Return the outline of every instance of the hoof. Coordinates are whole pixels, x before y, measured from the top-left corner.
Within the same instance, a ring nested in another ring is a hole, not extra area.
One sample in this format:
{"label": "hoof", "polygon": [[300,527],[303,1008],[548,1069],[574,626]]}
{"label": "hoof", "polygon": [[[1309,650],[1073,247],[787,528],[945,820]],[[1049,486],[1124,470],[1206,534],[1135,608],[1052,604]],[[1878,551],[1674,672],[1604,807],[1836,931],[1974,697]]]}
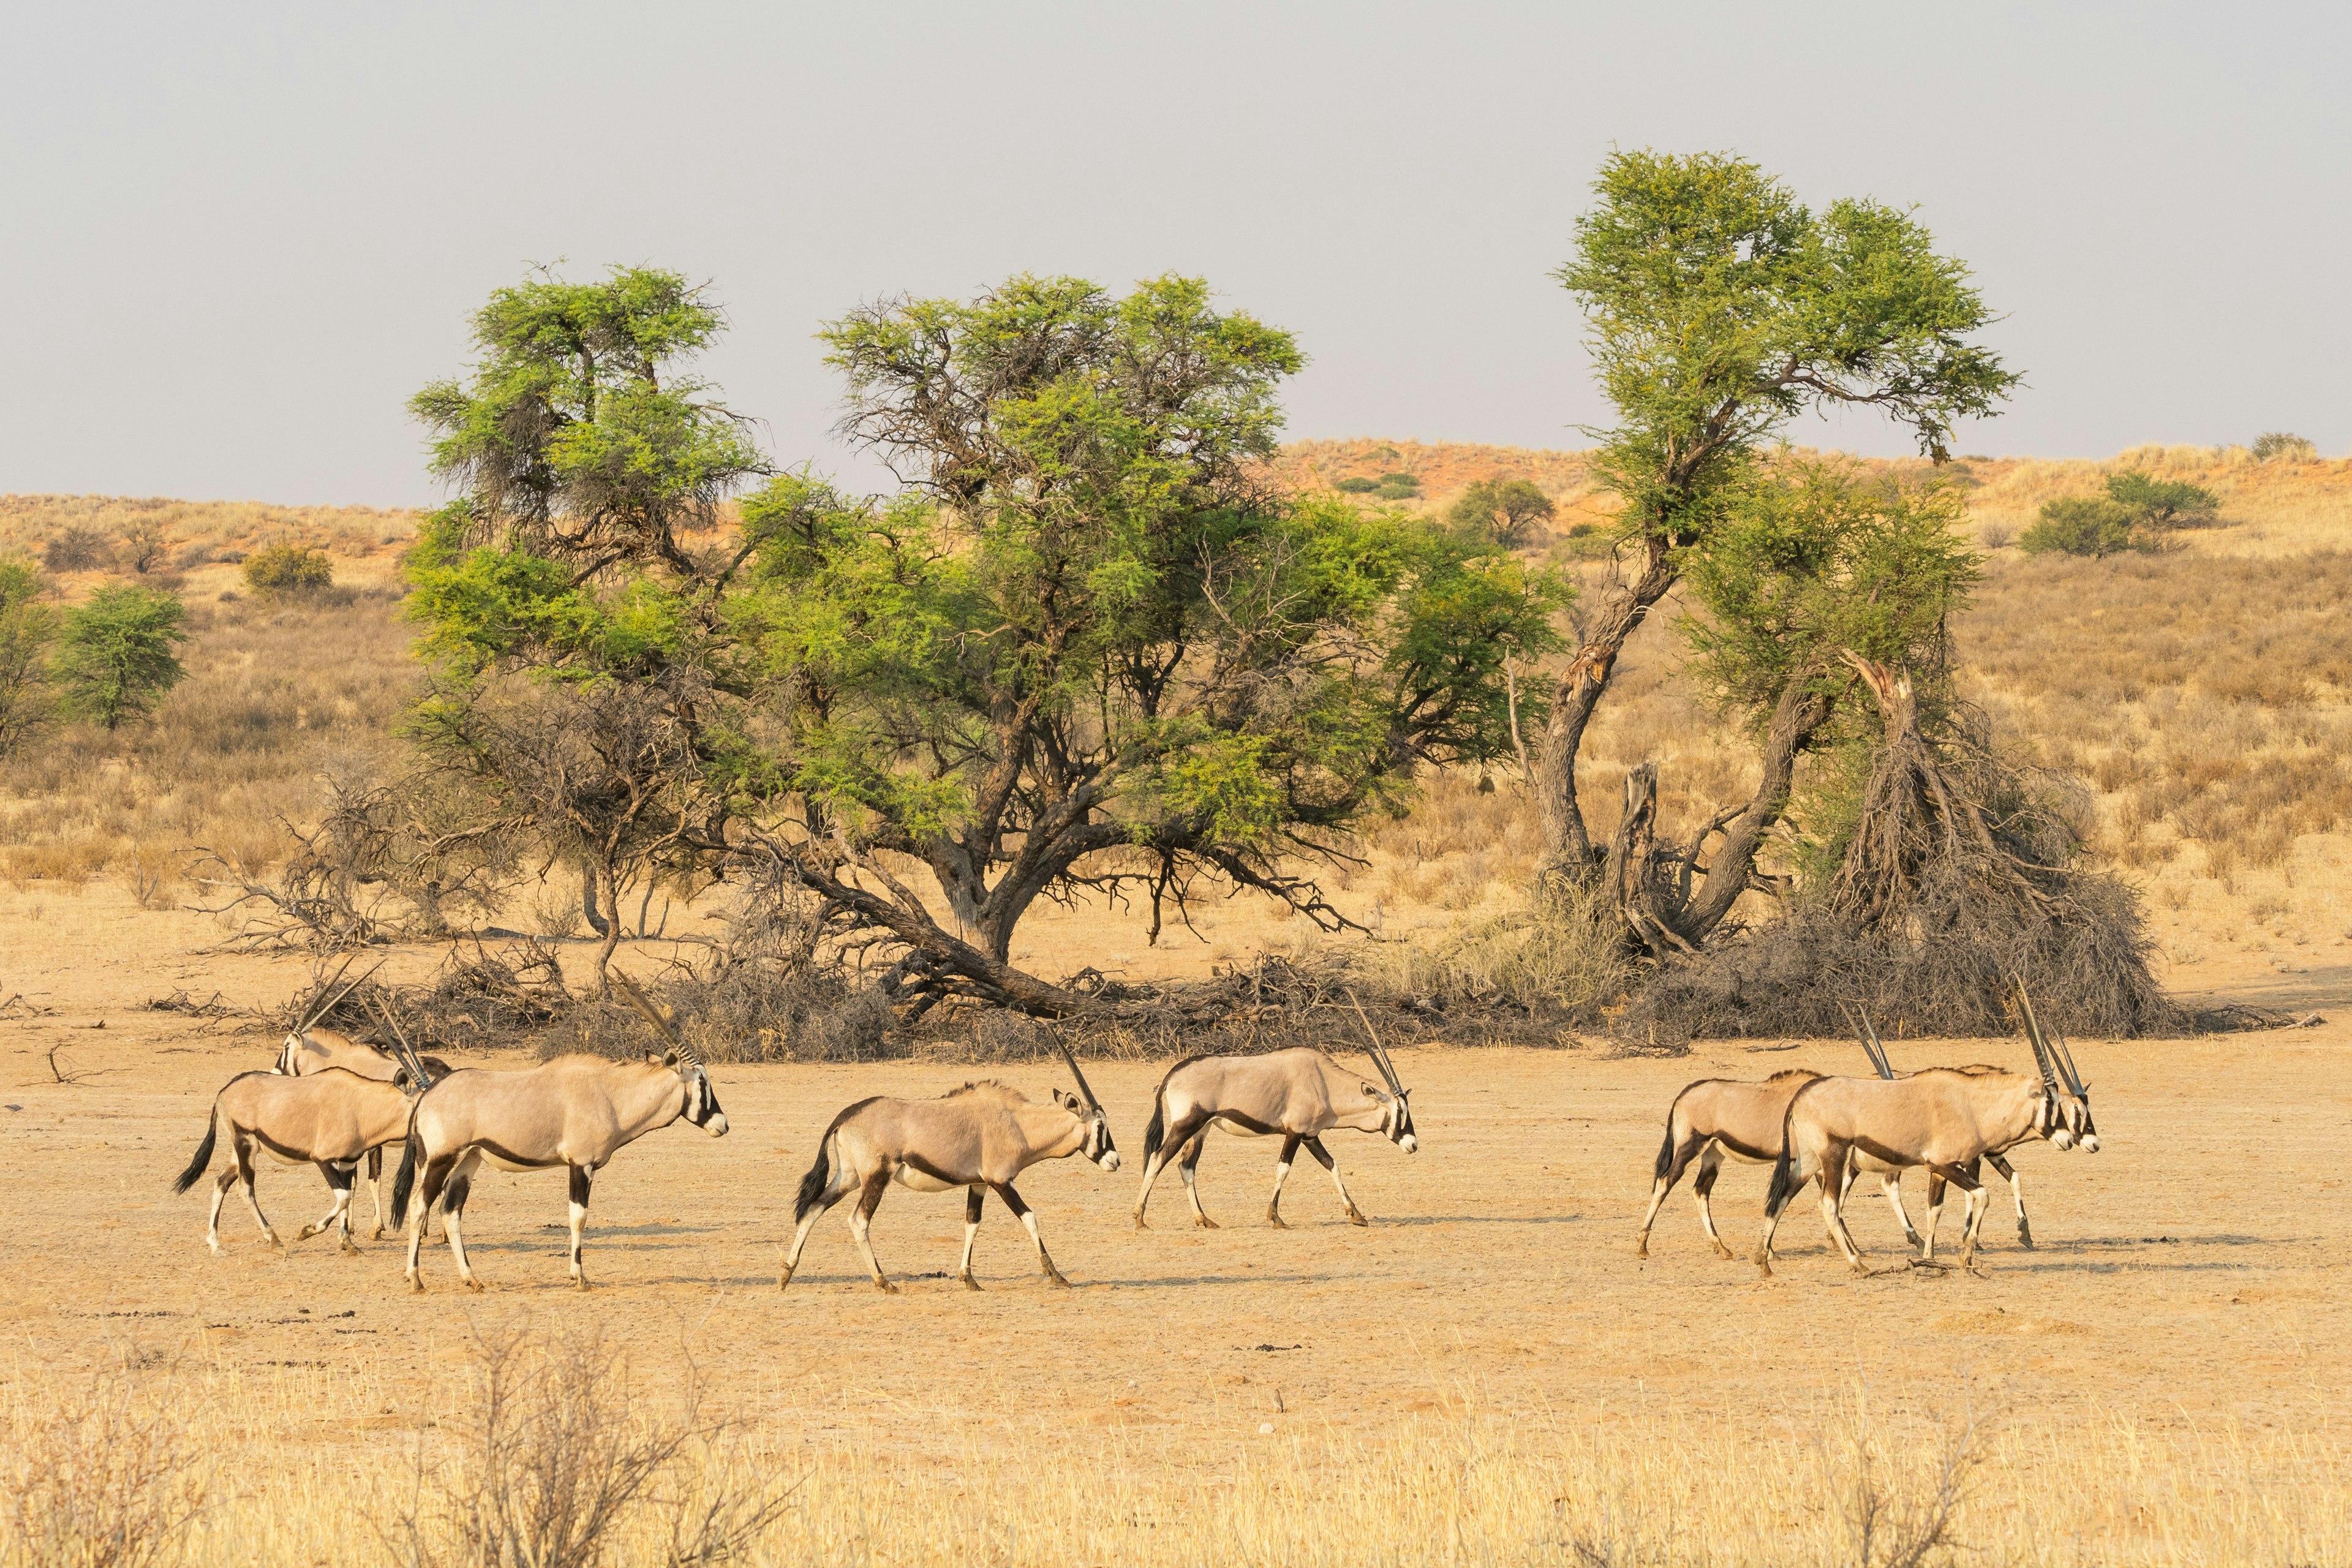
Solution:
{"label": "hoof", "polygon": [[982,1289],[976,1279],[968,1271],[959,1275],[960,1282],[968,1289],[978,1291]]}
{"label": "hoof", "polygon": [[304,1227],[298,1232],[295,1240],[299,1241],[306,1240],[314,1236],[321,1233],[326,1227],[321,1226],[312,1225]]}
{"label": "hoof", "polygon": [[1195,1217],[1194,1225],[1199,1228],[1221,1228],[1218,1223],[1204,1215],[1200,1215]]}
{"label": "hoof", "polygon": [[900,1293],[898,1287],[886,1279],[878,1279],[875,1281],[877,1287],[883,1293],[894,1295]]}
{"label": "hoof", "polygon": [[1737,1261],[1739,1257],[1727,1245],[1717,1240],[1713,1243],[1717,1255],[1723,1259]]}
{"label": "hoof", "polygon": [[590,1282],[583,1276],[575,1276],[572,1280],[573,1289],[585,1293],[592,1289]]}
{"label": "hoof", "polygon": [[406,1277],[414,1293],[425,1293],[426,1288],[420,1275],[412,1273]]}
{"label": "hoof", "polygon": [[478,1293],[483,1292],[486,1288],[478,1278],[469,1275],[463,1278],[464,1288],[471,1291]]}
{"label": "hoof", "polygon": [[362,1249],[347,1237],[342,1240],[340,1249],[341,1253],[345,1256],[362,1256]]}
{"label": "hoof", "polygon": [[1134,1215],[1134,1229],[1143,1230],[1148,1228],[1143,1214],[1139,1213]]}
{"label": "hoof", "polygon": [[2018,1240],[2024,1248],[2031,1250],[2036,1248],[2029,1226],[2021,1220],[2017,1226]]}
{"label": "hoof", "polygon": [[1859,1278],[1869,1278],[1874,1272],[1864,1262],[1856,1258],[1849,1263],[1849,1270]]}
{"label": "hoof", "polygon": [[1349,1211],[1348,1216],[1350,1224],[1357,1226],[1369,1226],[1369,1220],[1360,1211],[1351,1207]]}
{"label": "hoof", "polygon": [[1647,1233],[1643,1233],[1638,1237],[1634,1257],[1645,1259],[1650,1256],[1647,1242]]}
{"label": "hoof", "polygon": [[1046,1275],[1047,1282],[1052,1288],[1071,1289],[1070,1282],[1057,1270],[1049,1269]]}
{"label": "hoof", "polygon": [[1278,1214],[1269,1211],[1267,1217],[1270,1226],[1276,1228],[1289,1228],[1285,1221],[1281,1219]]}
{"label": "hoof", "polygon": [[268,1246],[281,1252],[286,1249],[286,1244],[276,1233],[265,1233],[265,1238]]}
{"label": "hoof", "polygon": [[208,1240],[207,1244],[210,1254],[215,1257],[219,1256],[222,1250],[220,1244],[215,1240]]}
{"label": "hoof", "polygon": [[373,1228],[368,1239],[372,1241],[378,1241],[382,1240],[385,1233],[380,1223]]}
{"label": "hoof", "polygon": [[1769,1261],[1759,1259],[1756,1263],[1759,1272],[1759,1279],[1768,1280],[1774,1278],[1774,1272]]}

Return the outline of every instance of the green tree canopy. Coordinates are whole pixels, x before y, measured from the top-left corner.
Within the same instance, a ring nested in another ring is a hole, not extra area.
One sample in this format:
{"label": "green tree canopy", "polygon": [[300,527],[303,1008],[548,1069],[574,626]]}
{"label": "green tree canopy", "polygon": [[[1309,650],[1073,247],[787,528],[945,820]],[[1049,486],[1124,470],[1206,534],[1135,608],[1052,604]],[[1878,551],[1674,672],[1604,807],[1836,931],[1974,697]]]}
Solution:
{"label": "green tree canopy", "polygon": [[2019,538],[2020,548],[2029,554],[2057,553],[2098,557],[2127,551],[2134,547],[2133,528],[2138,517],[2131,507],[2107,497],[2074,497],[2052,500],[2041,508],[2036,521]]}
{"label": "green tree canopy", "polygon": [[121,584],[100,587],[84,604],[65,614],[53,670],[68,711],[114,731],[124,720],[145,716],[185,674],[173,649],[189,638],[183,627],[184,606],[174,594]]}
{"label": "green tree canopy", "polygon": [[2137,526],[2163,530],[2210,525],[2219,517],[2219,499],[2212,491],[2187,481],[2158,479],[2138,469],[2108,476],[2105,483],[2107,499],[2129,510]]}
{"label": "green tree canopy", "polygon": [[1582,301],[1591,328],[1587,344],[1619,422],[1600,431],[1599,472],[1623,500],[1621,552],[1633,564],[1591,616],[1554,698],[1536,784],[1551,872],[1582,877],[1598,862],[1578,802],[1575,770],[1582,736],[1627,637],[1713,540],[1767,445],[1798,415],[1832,408],[1874,408],[1910,430],[1923,453],[1943,461],[1957,422],[1990,414],[2020,382],[1978,338],[1993,319],[1959,261],[1937,252],[1930,235],[1908,212],[1865,199],[1843,199],[1817,213],[1754,163],[1733,156],[1630,151],[1611,155],[1594,184],[1594,205],[1577,219],[1575,256],[1555,276]]}
{"label": "green tree canopy", "polygon": [[1523,479],[1474,481],[1448,510],[1448,521],[1456,528],[1475,531],[1505,548],[1515,548],[1525,542],[1537,524],[1555,516],[1555,505],[1536,484]]}
{"label": "green tree canopy", "polygon": [[56,636],[58,617],[54,607],[43,602],[48,588],[43,574],[29,560],[0,556],[0,760],[11,755],[48,724],[54,706],[48,685],[48,650]]}

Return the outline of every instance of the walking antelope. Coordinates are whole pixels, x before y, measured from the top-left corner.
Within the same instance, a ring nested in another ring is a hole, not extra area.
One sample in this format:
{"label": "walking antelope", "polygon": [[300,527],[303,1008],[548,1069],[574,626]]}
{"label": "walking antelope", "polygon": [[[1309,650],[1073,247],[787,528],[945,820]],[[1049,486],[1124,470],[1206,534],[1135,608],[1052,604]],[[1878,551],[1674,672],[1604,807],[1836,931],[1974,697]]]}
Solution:
{"label": "walking antelope", "polygon": [[[2065,1054],[2061,1082],[2060,1055],[2044,1036],[2020,986],[2021,1004],[2040,1071],[2039,1080],[1996,1069],[1930,1069],[1894,1079],[1824,1078],[1801,1086],[1790,1101],[1767,1203],[1767,1224],[1754,1260],[1769,1279],[1773,1235],[1790,1199],[1822,1173],[1839,1171],[1857,1148],[1895,1167],[1918,1166],[1974,1196],[1982,1187],[1974,1172],[1984,1156],[2039,1135],[2063,1150],[2076,1145],[2096,1152],[2098,1141],[2084,1086]],[[1830,1238],[1858,1273],[1869,1271],[1842,1217],[1842,1183],[1822,1181],[1822,1209]],[[1962,1237],[1962,1266],[1972,1263],[1979,1228],[1990,1205],[1971,1202]]]}
{"label": "walking antelope", "polygon": [[[289,1076],[306,1076],[336,1068],[365,1078],[387,1083],[413,1082],[420,1089],[447,1075],[452,1068],[440,1057],[417,1057],[415,1073],[399,1056],[337,1031],[310,1026],[288,1035],[274,1071]],[[368,1151],[365,1173],[373,1205],[373,1225],[370,1239],[380,1239],[383,1234],[384,1213],[381,1185],[383,1147]]]}
{"label": "walking antelope", "polygon": [[405,1068],[397,1082],[380,1081],[338,1067],[297,1078],[260,1069],[237,1075],[216,1094],[204,1140],[173,1189],[184,1194],[205,1173],[222,1129],[228,1130],[231,1159],[217,1179],[208,1221],[207,1246],[218,1254],[218,1215],[229,1187],[239,1183],[265,1238],[273,1247],[283,1245],[258,1206],[256,1192],[256,1150],[265,1150],[282,1163],[317,1163],[333,1194],[333,1206],[326,1216],[298,1233],[299,1241],[339,1225],[343,1252],[359,1251],[351,1236],[350,1204],[358,1159],[405,1135],[414,1101]]}
{"label": "walking antelope", "polygon": [[964,1238],[958,1278],[968,1289],[981,1289],[971,1269],[985,1191],[993,1191],[1026,1228],[1046,1281],[1059,1288],[1069,1284],[1047,1254],[1034,1213],[1013,1186],[1014,1177],[1034,1163],[1079,1152],[1107,1172],[1120,1165],[1104,1111],[1066,1045],[1061,1048],[1079,1089],[1079,1096],[1054,1089],[1051,1105],[1034,1103],[999,1081],[971,1081],[936,1100],[913,1100],[878,1097],[855,1102],[834,1118],[798,1190],[794,1209],[795,1231],[780,1270],[780,1289],[788,1287],[814,1224],[853,1190],[860,1194],[848,1224],[877,1288],[897,1294],[872,1250],[869,1224],[886,1188],[894,1180],[915,1192],[935,1193],[961,1186],[966,1191]]}
{"label": "walking antelope", "polygon": [[[1648,1239],[1660,1206],[1685,1172],[1696,1163],[1693,1194],[1702,1225],[1715,1251],[1727,1260],[1738,1257],[1721,1239],[1711,1215],[1711,1194],[1725,1155],[1750,1163],[1769,1165],[1778,1161],[1788,1106],[1801,1089],[1823,1076],[1808,1068],[1790,1068],[1759,1082],[1712,1079],[1695,1081],[1679,1093],[1670,1108],[1665,1132],[1654,1170],[1654,1191],[1637,1238],[1636,1257],[1648,1258]],[[1864,1170],[1875,1174],[1909,1241],[1917,1246],[1922,1239],[1901,1202],[1898,1170],[1858,1151],[1843,1173],[1847,1191]],[[1882,1077],[1894,1076],[1865,1018],[1858,1031],[1864,1049]]]}
{"label": "walking antelope", "polygon": [[1321,1135],[1334,1129],[1351,1129],[1384,1135],[1409,1155],[1418,1148],[1408,1096],[1388,1055],[1373,1035],[1370,1055],[1387,1084],[1386,1091],[1365,1081],[1319,1048],[1302,1047],[1255,1056],[1207,1055],[1180,1060],[1160,1083],[1146,1133],[1144,1180],[1134,1212],[1137,1227],[1142,1229],[1152,1187],[1170,1159],[1176,1158],[1197,1226],[1215,1228],[1198,1199],[1195,1174],[1207,1131],[1213,1126],[1231,1134],[1283,1136],[1266,1215],[1271,1226],[1286,1228],[1278,1213],[1281,1190],[1296,1154],[1302,1146],[1332,1175],[1350,1224],[1370,1223],[1349,1194]]}
{"label": "walking antelope", "polygon": [[[668,1054],[629,1062],[571,1054],[520,1071],[463,1070],[447,1075],[416,1100],[394,1193],[393,1224],[409,1226],[406,1276],[414,1289],[424,1290],[419,1258],[425,1217],[437,1198],[444,1202],[444,1232],[464,1284],[481,1289],[465,1252],[460,1222],[474,1174],[483,1163],[509,1171],[565,1167],[569,1173],[570,1277],[577,1289],[588,1288],[582,1264],[582,1233],[594,1176],[619,1151],[640,1137],[683,1118],[714,1137],[725,1135],[729,1125],[702,1064],[671,1025],[625,976],[613,973],[633,1004],[671,1043]],[[408,1214],[413,1188],[416,1200],[413,1220]]]}

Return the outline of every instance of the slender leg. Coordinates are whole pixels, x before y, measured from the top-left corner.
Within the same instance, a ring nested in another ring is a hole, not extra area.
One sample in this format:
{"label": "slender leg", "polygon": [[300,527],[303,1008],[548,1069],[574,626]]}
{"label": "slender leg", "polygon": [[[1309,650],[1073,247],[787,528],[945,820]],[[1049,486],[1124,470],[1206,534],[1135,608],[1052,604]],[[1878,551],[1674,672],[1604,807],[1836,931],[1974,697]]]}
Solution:
{"label": "slender leg", "polygon": [[1170,1134],[1146,1163],[1143,1183],[1134,1212],[1136,1228],[1146,1228],[1145,1215],[1151,1191],[1159,1175],[1205,1124],[1208,1118],[1193,1115],[1170,1128]]}
{"label": "slender leg", "polygon": [[1027,1229],[1036,1248],[1041,1269],[1049,1284],[1066,1289],[1070,1284],[1052,1261],[1042,1240],[1034,1214],[1010,1183],[995,1184],[994,1190]]}
{"label": "slender leg", "polygon": [[1721,1238],[1712,1217],[1711,1195],[1722,1167],[1722,1155],[1719,1147],[1711,1142],[1700,1158],[1693,1181],[1694,1199],[1704,1228],[1716,1253],[1724,1259],[1734,1259],[1737,1256]]}
{"label": "slender leg", "polygon": [[1848,1183],[1846,1168],[1847,1150],[1833,1144],[1824,1154],[1822,1163],[1821,1207],[1830,1244],[1845,1257],[1854,1272],[1866,1274],[1868,1270],[1843,1222],[1841,1199]]}
{"label": "slender leg", "polygon": [[1927,1201],[1926,1234],[1922,1256],[1923,1261],[1932,1262],[1934,1258],[1936,1234],[1938,1227],[1940,1214],[1948,1184],[1943,1176],[1931,1169],[1927,1180]]}
{"label": "slender leg", "polygon": [[2011,1165],[2000,1154],[1989,1153],[1986,1158],[1995,1171],[2011,1184],[2017,1215],[2017,1234],[2021,1245],[2028,1249],[2035,1248],[2022,1196],[2021,1179]]}
{"label": "slender leg", "polygon": [[258,1205],[256,1189],[257,1168],[252,1143],[240,1135],[232,1145],[235,1167],[254,1216],[265,1238],[271,1247],[282,1249],[284,1244],[270,1226]]}
{"label": "slender leg", "polygon": [[969,1289],[976,1290],[981,1289],[971,1272],[971,1257],[977,1232],[981,1222],[983,1199],[983,1188],[976,1184],[967,1188],[965,1232],[959,1273],[960,1281]]}
{"label": "slender leg", "polygon": [[1304,1147],[1331,1175],[1350,1223],[1360,1226],[1368,1226],[1369,1222],[1346,1189],[1336,1162],[1318,1137],[1306,1138]]}
{"label": "slender leg", "polygon": [[368,1152],[366,1173],[371,1191],[373,1206],[373,1222],[370,1240],[380,1240],[384,1233],[384,1216],[381,1186],[381,1178],[383,1158],[383,1149],[380,1146]]}
{"label": "slender leg", "polygon": [[1205,1128],[1194,1135],[1185,1145],[1178,1163],[1181,1176],[1194,1215],[1194,1223],[1197,1227],[1218,1228],[1217,1223],[1207,1215],[1198,1196],[1195,1178],[1196,1169],[1205,1146]]}
{"label": "slender leg", "polygon": [[1896,1215],[1908,1243],[1915,1247],[1921,1245],[1923,1239],[1909,1217],[1902,1198],[1900,1172],[1881,1173],[1880,1181],[1883,1193]]}
{"label": "slender leg", "polygon": [[1288,1228],[1278,1215],[1278,1205],[1282,1189],[1298,1149],[1303,1140],[1296,1135],[1286,1136],[1276,1166],[1273,1192],[1269,1201],[1267,1217],[1270,1224],[1276,1227]]}
{"label": "slender leg", "polygon": [[1964,1268],[1972,1265],[1978,1237],[1977,1233],[1989,1205],[1979,1205],[1975,1201],[1981,1189],[1981,1184],[1972,1172],[1963,1166],[1946,1165],[1934,1168],[1953,1184],[1961,1188],[1970,1197],[1969,1213],[1962,1236],[1960,1262]]}
{"label": "slender leg", "polygon": [[471,1177],[480,1163],[480,1155],[477,1150],[468,1149],[458,1160],[445,1189],[444,1232],[463,1281],[467,1289],[478,1291],[485,1288],[471,1269],[462,1237],[462,1214],[470,1193]]}
{"label": "slender leg", "polygon": [[885,1293],[898,1293],[899,1289],[888,1280],[878,1263],[870,1242],[870,1221],[889,1179],[887,1169],[877,1169],[866,1179],[856,1205],[848,1221],[853,1237],[866,1258],[874,1281]]}
{"label": "slender leg", "polygon": [[[1638,1234],[1636,1258],[1648,1258],[1648,1239],[1659,1209],[1685,1170],[1698,1147],[1698,1142],[1686,1139],[1676,1145],[1664,1171],[1654,1175],[1652,1197]],[[1706,1141],[1707,1147],[1712,1148],[1712,1141]],[[1701,1207],[1704,1215],[1705,1205],[1702,1201]],[[1712,1236],[1711,1223],[1707,1227]]]}
{"label": "slender leg", "polygon": [[299,1241],[340,1225],[341,1235],[341,1251],[353,1254],[359,1249],[351,1242],[349,1208],[353,1193],[356,1163],[319,1162],[319,1167],[330,1186],[333,1204],[328,1214],[318,1222],[303,1226],[295,1238]]}
{"label": "slender leg", "polygon": [[797,1220],[793,1237],[781,1268],[780,1289],[788,1287],[808,1237],[817,1221],[854,1188],[859,1184],[855,1175],[841,1161],[836,1151],[830,1162],[827,1184],[814,1204]]}
{"label": "slender leg", "polygon": [[572,1166],[569,1173],[570,1274],[575,1288],[583,1290],[590,1289],[582,1264],[583,1231],[590,1199],[594,1172],[591,1167]]}
{"label": "slender leg", "polygon": [[[1801,1193],[1811,1176],[1808,1170],[1809,1163],[1802,1147],[1790,1149],[1793,1181],[1777,1206],[1768,1200],[1765,1224],[1753,1261],[1759,1266],[1760,1278],[1772,1278],[1771,1261],[1773,1243],[1779,1223],[1790,1202]],[[1826,1178],[1822,1183],[1825,1192],[1831,1184]]]}
{"label": "slender leg", "polygon": [[[445,1189],[458,1157],[455,1155],[421,1157],[422,1170],[414,1197],[405,1273],[413,1289],[421,1292],[425,1289],[421,1273],[421,1249],[428,1215]],[[444,1236],[448,1236],[450,1220],[444,1213]]]}
{"label": "slender leg", "polygon": [[221,1249],[217,1231],[219,1214],[228,1192],[237,1180],[237,1165],[233,1154],[215,1180],[215,1188],[211,1204],[206,1241],[211,1253],[217,1255]]}

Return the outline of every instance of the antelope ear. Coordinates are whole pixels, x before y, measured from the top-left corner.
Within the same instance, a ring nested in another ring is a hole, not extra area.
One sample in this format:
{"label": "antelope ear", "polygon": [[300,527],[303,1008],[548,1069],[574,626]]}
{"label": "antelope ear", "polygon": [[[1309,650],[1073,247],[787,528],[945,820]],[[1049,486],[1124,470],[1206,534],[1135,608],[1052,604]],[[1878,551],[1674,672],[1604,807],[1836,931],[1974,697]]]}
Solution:
{"label": "antelope ear", "polygon": [[405,1089],[411,1081],[411,1076],[406,1066],[398,1067],[391,1081],[395,1088]]}
{"label": "antelope ear", "polygon": [[677,1065],[679,1058],[678,1052],[675,1049],[670,1049],[661,1059],[661,1065],[667,1068],[674,1068]]}

